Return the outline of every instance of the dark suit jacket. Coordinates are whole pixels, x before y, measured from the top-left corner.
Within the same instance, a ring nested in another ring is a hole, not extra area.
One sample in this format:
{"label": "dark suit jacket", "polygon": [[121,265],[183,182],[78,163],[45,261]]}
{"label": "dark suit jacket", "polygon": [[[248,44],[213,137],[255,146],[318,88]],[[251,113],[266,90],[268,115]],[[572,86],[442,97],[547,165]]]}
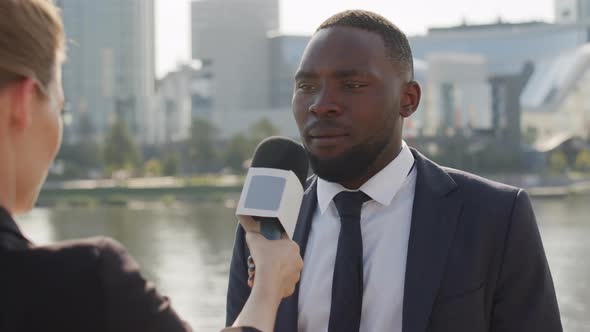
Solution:
{"label": "dark suit jacket", "polygon": [[113,240],[102,238],[65,242],[51,246],[35,247],[23,236],[14,222],[5,210],[0,207],[0,332],[52,331],[61,332],[126,331],[190,331],[189,327],[181,321],[170,305],[168,299],[157,293],[154,287],[141,276],[137,263],[130,257],[122,246]]}
{"label": "dark suit jacket", "polygon": [[[440,167],[412,149],[416,161],[417,178],[408,248],[403,308],[403,332],[481,332],[485,331],[504,332],[557,332],[562,330],[554,288],[532,207],[527,194],[522,190],[487,180],[461,171]],[[244,249],[244,230],[238,226],[230,270],[227,309],[227,322],[233,321],[243,306],[248,295],[246,256]],[[294,236],[304,257],[313,214],[317,204],[316,184],[314,180],[306,190]],[[298,287],[294,294],[282,302],[274,330],[282,332],[296,332],[298,315]]]}

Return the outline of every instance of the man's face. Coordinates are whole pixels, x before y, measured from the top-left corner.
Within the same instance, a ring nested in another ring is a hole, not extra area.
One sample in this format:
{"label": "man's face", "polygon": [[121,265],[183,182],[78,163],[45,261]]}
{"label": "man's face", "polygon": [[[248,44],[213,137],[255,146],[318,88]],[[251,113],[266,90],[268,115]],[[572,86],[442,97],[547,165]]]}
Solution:
{"label": "man's face", "polygon": [[312,166],[316,174],[322,178],[334,182],[350,181],[367,172],[368,168],[384,153],[397,153],[392,150],[392,144],[398,136],[401,140],[401,129],[400,102],[402,86],[405,82],[404,75],[387,55],[384,42],[378,34],[360,29],[345,27],[333,27],[321,30],[314,35],[304,53],[296,76],[293,99],[293,112],[303,141],[309,153]]}

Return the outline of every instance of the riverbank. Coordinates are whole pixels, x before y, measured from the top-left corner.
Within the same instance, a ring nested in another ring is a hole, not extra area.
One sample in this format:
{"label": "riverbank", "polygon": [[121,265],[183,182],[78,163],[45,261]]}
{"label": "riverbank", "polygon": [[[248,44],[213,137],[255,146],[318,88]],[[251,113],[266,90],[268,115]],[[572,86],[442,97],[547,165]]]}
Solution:
{"label": "riverbank", "polygon": [[38,206],[83,206],[106,205],[124,206],[134,201],[149,202],[158,202],[168,204],[177,201],[195,202],[200,201],[223,201],[228,195],[240,193],[243,185],[243,177],[230,175],[213,176],[186,178],[167,177],[155,178],[143,178],[119,180],[81,180],[57,182],[49,182],[42,188],[38,201]]}
{"label": "riverbank", "polygon": [[575,173],[564,173],[566,174],[552,175],[525,174],[497,176],[489,176],[490,179],[525,189],[531,197],[540,198],[564,198],[572,196],[583,196],[590,195],[590,176],[585,174]]}
{"label": "riverbank", "polygon": [[[83,180],[56,182],[49,182],[43,187],[38,201],[40,206],[81,206],[108,205],[125,206],[132,202],[157,202],[168,204],[178,201],[194,202],[199,201],[225,201],[229,195],[238,196],[243,186],[244,177],[232,175],[213,175],[188,178],[167,177],[153,178],[144,178],[117,180],[108,179],[104,180]],[[563,198],[574,196],[590,195],[590,179],[582,178],[576,180],[566,176],[554,177],[543,177],[535,175],[517,176],[491,177],[495,180],[526,189],[530,196],[536,198]]]}

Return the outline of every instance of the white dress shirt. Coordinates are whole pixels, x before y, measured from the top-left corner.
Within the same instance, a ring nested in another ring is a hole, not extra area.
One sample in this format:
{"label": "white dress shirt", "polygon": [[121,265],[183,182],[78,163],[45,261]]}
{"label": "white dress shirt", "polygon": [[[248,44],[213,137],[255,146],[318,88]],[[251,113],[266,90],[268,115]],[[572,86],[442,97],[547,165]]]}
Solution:
{"label": "white dress shirt", "polygon": [[[364,287],[360,332],[387,331],[402,332],[402,315],[407,252],[417,172],[414,163],[414,157],[404,141],[400,154],[388,165],[359,188],[373,200],[364,203],[361,212],[361,229],[363,241]],[[323,332],[328,330],[331,303],[332,283],[340,226],[340,221],[338,212],[332,200],[338,193],[347,189],[338,184],[318,179],[317,186],[318,206],[314,214],[305,255],[299,293],[298,314],[298,332]]]}

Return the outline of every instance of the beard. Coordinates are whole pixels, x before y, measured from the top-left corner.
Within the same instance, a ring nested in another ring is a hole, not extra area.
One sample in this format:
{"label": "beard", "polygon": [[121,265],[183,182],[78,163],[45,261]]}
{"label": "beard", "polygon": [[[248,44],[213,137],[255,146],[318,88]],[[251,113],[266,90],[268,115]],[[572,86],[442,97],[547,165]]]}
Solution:
{"label": "beard", "polygon": [[315,174],[322,179],[331,182],[340,183],[357,179],[361,177],[368,172],[369,168],[374,164],[377,158],[389,143],[389,136],[382,140],[375,142],[367,142],[358,144],[345,152],[340,156],[328,159],[321,159],[314,155],[308,149],[307,152],[311,167]]}

